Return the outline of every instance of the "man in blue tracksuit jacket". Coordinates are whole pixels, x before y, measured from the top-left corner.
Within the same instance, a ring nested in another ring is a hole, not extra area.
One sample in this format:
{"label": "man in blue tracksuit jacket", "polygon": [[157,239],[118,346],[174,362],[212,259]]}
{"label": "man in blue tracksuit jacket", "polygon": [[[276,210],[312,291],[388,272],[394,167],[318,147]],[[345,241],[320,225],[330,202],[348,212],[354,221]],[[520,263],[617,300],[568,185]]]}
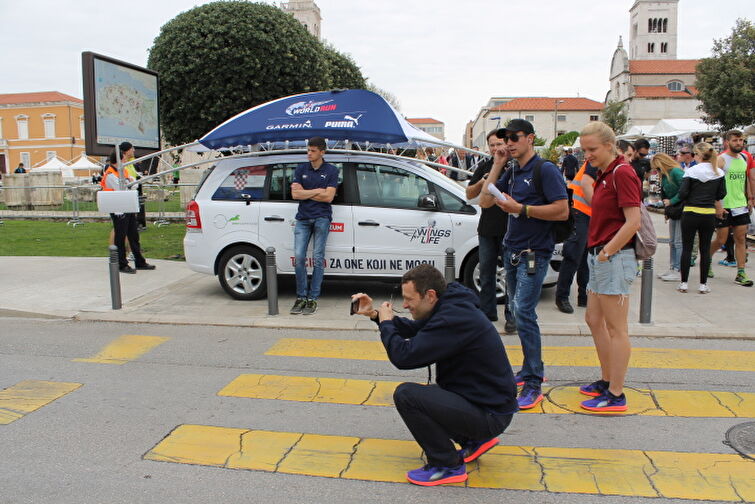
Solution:
{"label": "man in blue tracksuit jacket", "polygon": [[[472,461],[499,443],[497,436],[505,430],[518,409],[514,377],[506,352],[496,329],[479,308],[479,296],[471,290],[455,282],[447,285],[442,273],[431,265],[421,265],[405,273],[401,281],[404,308],[409,310],[413,318],[394,317],[391,304],[386,302],[374,310],[371,297],[363,293],[353,295],[352,299],[358,302],[357,313],[367,316],[379,324],[380,335],[391,363],[400,369],[415,369],[436,364],[436,384],[401,383],[394,392],[394,401],[399,413],[412,434],[427,456],[427,466],[407,472],[407,479],[414,484],[428,486],[465,481],[467,477],[465,463]],[[455,448],[453,440],[462,446],[461,451]]]}

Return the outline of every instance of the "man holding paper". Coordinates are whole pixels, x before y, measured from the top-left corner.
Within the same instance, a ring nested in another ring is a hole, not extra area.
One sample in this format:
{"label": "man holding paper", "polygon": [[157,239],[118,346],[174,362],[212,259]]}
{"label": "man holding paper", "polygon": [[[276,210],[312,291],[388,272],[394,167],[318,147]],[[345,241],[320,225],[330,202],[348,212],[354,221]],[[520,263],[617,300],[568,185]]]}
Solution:
{"label": "man holding paper", "polygon": [[496,205],[509,214],[508,228],[504,241],[508,296],[515,318],[524,356],[522,368],[516,376],[517,383],[523,385],[517,401],[521,409],[531,409],[543,400],[541,389],[544,374],[542,358],[540,330],[537,321],[536,307],[539,301],[542,285],[555,245],[551,231],[552,221],[567,220],[569,213],[568,197],[562,175],[556,165],[539,157],[534,150],[535,131],[531,123],[521,119],[514,119],[495,134],[504,139],[509,153],[518,163],[501,176],[506,158],[500,151],[496,153],[488,179],[496,182],[494,186],[501,194],[494,196],[489,186],[483,186],[480,198],[480,206],[486,208]]}

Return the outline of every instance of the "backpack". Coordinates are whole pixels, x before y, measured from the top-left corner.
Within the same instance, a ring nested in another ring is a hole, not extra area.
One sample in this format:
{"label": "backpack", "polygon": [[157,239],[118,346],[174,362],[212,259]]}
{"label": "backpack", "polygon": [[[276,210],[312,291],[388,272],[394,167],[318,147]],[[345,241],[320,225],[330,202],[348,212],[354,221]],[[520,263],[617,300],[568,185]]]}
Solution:
{"label": "backpack", "polygon": [[[651,216],[645,206],[641,202],[640,209],[641,225],[634,238],[634,249],[637,260],[646,260],[651,258],[655,253],[657,246],[657,238]],[[623,166],[632,166],[623,164],[616,167],[614,171]],[[616,189],[615,175],[613,179],[614,185],[614,191],[618,190]]]}
{"label": "backpack", "polygon": [[[552,221],[551,233],[553,238],[556,243],[564,242],[574,231],[574,219],[570,208],[568,219],[561,221]],[[541,173],[542,165],[548,161],[540,157],[537,163],[533,168],[533,181],[536,189],[543,200],[547,201],[543,190]]]}

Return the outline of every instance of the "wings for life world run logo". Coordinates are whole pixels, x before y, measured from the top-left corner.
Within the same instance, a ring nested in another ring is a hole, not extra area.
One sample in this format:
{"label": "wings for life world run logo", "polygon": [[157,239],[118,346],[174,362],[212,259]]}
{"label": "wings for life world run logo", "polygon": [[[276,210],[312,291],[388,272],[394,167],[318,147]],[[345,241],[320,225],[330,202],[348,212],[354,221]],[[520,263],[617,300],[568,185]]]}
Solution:
{"label": "wings for life world run logo", "polygon": [[439,244],[441,239],[451,237],[451,229],[439,229],[432,226],[386,226],[389,228],[410,238],[410,242],[417,241],[423,244]]}
{"label": "wings for life world run logo", "polygon": [[337,110],[337,104],[331,103],[334,100],[318,101],[320,102],[309,100],[311,101],[301,101],[293,104],[286,108],[286,114],[290,116],[294,116],[308,114],[315,114],[321,112],[331,112]]}

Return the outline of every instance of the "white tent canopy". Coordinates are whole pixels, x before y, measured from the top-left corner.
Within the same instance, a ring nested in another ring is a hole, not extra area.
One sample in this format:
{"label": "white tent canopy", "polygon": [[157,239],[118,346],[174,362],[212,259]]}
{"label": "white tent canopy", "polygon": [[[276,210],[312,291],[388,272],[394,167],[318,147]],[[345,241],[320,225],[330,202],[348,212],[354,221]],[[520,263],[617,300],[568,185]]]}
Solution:
{"label": "white tent canopy", "polygon": [[637,138],[649,135],[649,132],[653,129],[655,125],[633,125],[627,132],[621,135],[616,138],[623,139]]}
{"label": "white tent canopy", "polygon": [[689,136],[694,134],[713,133],[717,132],[712,126],[697,118],[690,118],[688,119],[661,119],[647,134],[647,136],[656,137],[664,137],[675,136],[680,137]]}
{"label": "white tent canopy", "polygon": [[101,169],[102,167],[101,165],[93,162],[87,157],[85,153],[82,153],[78,160],[69,166],[73,169],[87,169],[91,170],[96,169]]}
{"label": "white tent canopy", "polygon": [[44,164],[40,166],[36,167],[31,170],[34,172],[55,172],[59,171],[65,179],[66,178],[73,177],[73,171],[71,167],[57,157],[53,157]]}

